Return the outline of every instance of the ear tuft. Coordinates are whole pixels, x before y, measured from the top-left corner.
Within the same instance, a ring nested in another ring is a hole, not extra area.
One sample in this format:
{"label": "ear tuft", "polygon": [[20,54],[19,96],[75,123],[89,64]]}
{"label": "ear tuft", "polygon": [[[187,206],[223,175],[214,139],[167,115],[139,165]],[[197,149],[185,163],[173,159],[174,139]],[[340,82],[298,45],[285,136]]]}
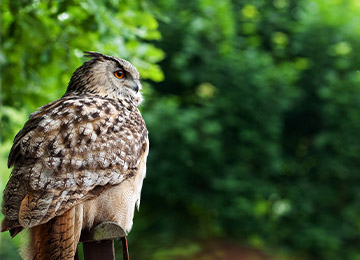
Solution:
{"label": "ear tuft", "polygon": [[97,52],[88,51],[84,51],[85,55],[85,57],[92,58],[105,59],[109,57],[105,55]]}

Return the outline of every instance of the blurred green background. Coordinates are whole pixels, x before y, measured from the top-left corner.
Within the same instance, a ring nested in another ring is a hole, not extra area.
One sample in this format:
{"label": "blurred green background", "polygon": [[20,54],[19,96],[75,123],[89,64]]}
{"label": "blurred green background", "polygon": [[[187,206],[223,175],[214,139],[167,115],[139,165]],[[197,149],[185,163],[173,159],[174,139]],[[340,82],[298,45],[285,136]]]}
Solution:
{"label": "blurred green background", "polygon": [[[4,188],[10,173],[5,164],[15,134],[20,130],[30,113],[40,106],[62,96],[73,71],[85,61],[82,50],[92,50],[127,59],[137,66],[143,78],[145,101],[141,108],[150,133],[150,148],[147,177],[144,183],[140,212],[136,213],[133,229],[129,236],[131,257],[135,260],[198,259],[240,259],[237,252],[234,258],[226,258],[227,252],[239,248],[254,248],[276,259],[360,260],[360,0],[195,0],[191,1],[173,0],[85,0],[44,1],[40,0],[1,0],[1,101],[0,190]],[[21,243],[20,238],[10,239],[8,234],[1,233],[0,259],[18,259],[17,249]]]}

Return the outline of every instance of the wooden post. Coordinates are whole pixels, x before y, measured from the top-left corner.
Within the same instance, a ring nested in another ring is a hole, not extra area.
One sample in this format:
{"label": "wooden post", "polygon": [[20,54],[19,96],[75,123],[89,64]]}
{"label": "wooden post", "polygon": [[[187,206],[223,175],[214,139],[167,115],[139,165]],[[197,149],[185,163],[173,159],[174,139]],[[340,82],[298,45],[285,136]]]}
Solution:
{"label": "wooden post", "polygon": [[113,240],[103,240],[101,241],[87,242],[83,243],[84,257],[85,260],[115,260],[115,255],[114,244]]}
{"label": "wooden post", "polygon": [[[118,224],[111,222],[105,222],[100,224],[94,228],[90,230],[83,230],[79,241],[83,243],[84,260],[115,260],[114,239],[121,238],[122,243],[123,247],[123,259],[128,260],[128,255],[127,246],[126,235],[124,231]],[[76,253],[75,260],[79,259]]]}

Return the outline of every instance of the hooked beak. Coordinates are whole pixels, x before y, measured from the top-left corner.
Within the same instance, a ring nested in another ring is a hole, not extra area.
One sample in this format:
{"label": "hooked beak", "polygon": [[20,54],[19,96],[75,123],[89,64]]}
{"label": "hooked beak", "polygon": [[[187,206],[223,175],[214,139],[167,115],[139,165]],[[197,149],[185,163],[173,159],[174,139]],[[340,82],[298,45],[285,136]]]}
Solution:
{"label": "hooked beak", "polygon": [[139,90],[139,86],[136,82],[135,85],[133,89],[137,94]]}
{"label": "hooked beak", "polygon": [[141,87],[140,83],[141,85],[141,83],[137,81],[131,81],[131,83],[126,86],[133,90],[134,90],[137,94],[138,92]]}

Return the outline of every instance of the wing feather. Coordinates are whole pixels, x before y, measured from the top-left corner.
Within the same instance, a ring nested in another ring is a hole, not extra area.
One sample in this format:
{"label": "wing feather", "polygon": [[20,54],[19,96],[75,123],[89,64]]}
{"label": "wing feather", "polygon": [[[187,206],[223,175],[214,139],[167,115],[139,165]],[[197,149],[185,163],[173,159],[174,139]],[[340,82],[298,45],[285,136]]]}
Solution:
{"label": "wing feather", "polygon": [[[24,227],[29,227],[44,223],[53,217],[61,214],[81,201],[94,197],[98,193],[135,175],[139,166],[143,151],[148,138],[145,124],[137,108],[124,105],[121,100],[106,99],[95,96],[84,96],[76,97],[67,96],[42,107],[39,111],[31,115],[29,120],[15,138],[9,157],[8,166],[14,165],[11,178],[5,190],[3,213],[9,219],[19,219],[20,224]],[[10,196],[15,184],[20,178],[22,190],[11,202],[6,200],[6,193]]]}

